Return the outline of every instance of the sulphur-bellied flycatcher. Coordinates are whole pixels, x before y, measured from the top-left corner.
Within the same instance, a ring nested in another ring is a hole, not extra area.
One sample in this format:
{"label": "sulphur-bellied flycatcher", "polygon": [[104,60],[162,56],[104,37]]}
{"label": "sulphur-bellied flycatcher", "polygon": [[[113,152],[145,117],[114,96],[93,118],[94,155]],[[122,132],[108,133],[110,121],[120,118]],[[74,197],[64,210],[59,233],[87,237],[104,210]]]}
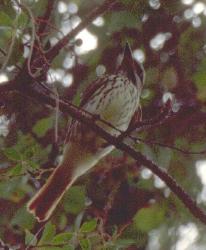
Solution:
{"label": "sulphur-bellied flycatcher", "polygon": [[[104,75],[89,85],[85,92],[84,92],[80,107],[90,113],[101,118],[96,123],[110,134],[114,136],[120,135],[120,131],[126,131],[130,123],[133,116],[139,105],[139,101],[144,79],[144,71],[141,65],[137,63],[133,60],[132,53],[128,44],[127,44],[124,51],[122,62],[113,75]],[[111,151],[114,147],[106,143],[106,141],[96,134],[92,129],[77,121],[73,121],[69,129],[69,135],[65,145],[62,160],[44,185],[31,200],[28,204],[28,209],[36,217],[38,221],[44,221],[49,218],[67,189],[69,188],[78,177],[82,175],[91,168],[96,165],[97,162]],[[103,119],[106,123],[102,122]]]}

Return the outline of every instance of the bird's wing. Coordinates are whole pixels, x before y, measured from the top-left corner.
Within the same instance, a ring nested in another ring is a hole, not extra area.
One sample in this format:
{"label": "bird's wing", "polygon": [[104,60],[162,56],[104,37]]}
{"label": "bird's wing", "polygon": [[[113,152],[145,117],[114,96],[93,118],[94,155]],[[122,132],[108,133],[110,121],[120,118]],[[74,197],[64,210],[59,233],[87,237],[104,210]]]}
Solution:
{"label": "bird's wing", "polygon": [[[82,108],[92,96],[100,87],[108,82],[108,76],[106,75],[103,76],[98,78],[91,83],[89,85],[85,90],[83,93],[80,104],[81,109]],[[67,134],[65,139],[65,143],[67,143],[70,139],[72,130],[74,133],[74,130],[78,129],[79,123],[74,119],[73,118],[68,127]]]}
{"label": "bird's wing", "polygon": [[108,75],[103,75],[103,76],[98,78],[90,84],[89,85],[85,90],[82,96],[81,103],[80,102],[80,107],[83,107],[88,101],[96,91],[97,90],[103,85],[107,83],[108,81]]}

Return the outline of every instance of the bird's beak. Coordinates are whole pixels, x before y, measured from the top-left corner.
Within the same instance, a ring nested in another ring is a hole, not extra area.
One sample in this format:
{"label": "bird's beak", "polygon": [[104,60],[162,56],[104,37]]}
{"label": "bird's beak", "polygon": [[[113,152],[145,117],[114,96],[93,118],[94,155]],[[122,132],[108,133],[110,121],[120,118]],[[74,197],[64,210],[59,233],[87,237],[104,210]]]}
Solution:
{"label": "bird's beak", "polygon": [[127,41],[124,49],[123,58],[121,64],[122,65],[128,66],[128,67],[133,65],[133,59],[132,52],[130,46],[128,42]]}
{"label": "bird's beak", "polygon": [[119,70],[123,71],[124,75],[125,73],[129,79],[135,84],[138,84],[141,89],[144,82],[144,70],[142,66],[138,62],[134,61],[132,51],[128,42],[127,42],[125,46],[124,51],[123,57]]}

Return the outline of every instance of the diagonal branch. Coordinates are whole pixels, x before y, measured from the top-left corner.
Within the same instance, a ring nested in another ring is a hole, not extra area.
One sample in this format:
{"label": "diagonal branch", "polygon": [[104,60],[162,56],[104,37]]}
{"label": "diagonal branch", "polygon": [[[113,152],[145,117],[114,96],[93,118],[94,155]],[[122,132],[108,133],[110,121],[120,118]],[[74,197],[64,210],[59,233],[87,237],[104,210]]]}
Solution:
{"label": "diagonal branch", "polygon": [[[149,159],[133,148],[122,141],[125,138],[117,138],[112,136],[96,124],[94,119],[91,118],[91,115],[81,111],[75,106],[65,102],[66,101],[59,100],[59,110],[70,115],[77,120],[83,123],[93,129],[97,134],[103,138],[110,144],[114,145],[118,149],[125,152],[138,162],[145,166],[145,167],[149,169],[163,181],[164,181],[171,190],[184,204],[195,217],[199,219],[202,223],[206,224],[206,215],[202,209],[198,207],[196,203],[181,187],[171,176]],[[54,109],[56,106],[56,101],[54,97],[45,94],[34,89],[29,85],[24,85],[23,88],[17,88],[16,90],[29,97],[43,104],[52,106]],[[0,93],[2,89],[12,88],[19,85],[13,84],[16,83],[11,81],[10,83],[0,86]]]}
{"label": "diagonal branch", "polygon": [[[68,114],[93,129],[97,134],[103,138],[108,142],[129,155],[139,163],[140,163],[149,169],[162,180],[163,180],[172,191],[184,204],[195,217],[199,219],[202,223],[206,224],[206,215],[202,209],[198,207],[196,203],[176,182],[171,176],[146,157],[136,150],[130,146],[123,142],[123,138],[120,139],[110,135],[95,123],[95,120],[85,113],[81,111],[76,107],[65,102],[59,99],[59,109],[63,112]],[[48,104],[55,108],[56,106],[56,100],[52,96],[46,95],[39,91],[35,90],[32,86],[33,83],[37,82],[29,73],[25,63],[24,66],[15,79],[10,82],[0,85],[0,94],[4,92],[4,91],[15,90],[19,91],[23,94],[34,99],[43,104]],[[50,62],[56,57],[61,49],[66,46],[69,41],[74,37],[83,29],[89,25],[94,19],[103,14],[116,4],[118,0],[105,0],[103,4],[94,10],[73,30],[49,50],[46,55],[47,60]]]}
{"label": "diagonal branch", "polygon": [[[70,115],[74,118],[88,126],[94,130],[97,134],[103,138],[109,143],[113,145],[118,149],[125,152],[129,155],[139,163],[140,163],[144,166],[149,169],[163,181],[164,181],[171,190],[184,204],[195,217],[199,219],[202,223],[206,224],[206,215],[202,209],[198,207],[196,203],[182,188],[171,176],[149,159],[133,148],[125,143],[121,140],[113,136],[108,133],[103,129],[101,127],[97,126],[94,120],[86,114],[83,114],[78,108],[63,101],[59,99],[59,108],[61,111]],[[43,104],[50,104],[54,109],[56,105],[56,101],[53,97],[42,94],[44,93],[37,92],[31,89],[26,89],[26,95],[37,100]]]}

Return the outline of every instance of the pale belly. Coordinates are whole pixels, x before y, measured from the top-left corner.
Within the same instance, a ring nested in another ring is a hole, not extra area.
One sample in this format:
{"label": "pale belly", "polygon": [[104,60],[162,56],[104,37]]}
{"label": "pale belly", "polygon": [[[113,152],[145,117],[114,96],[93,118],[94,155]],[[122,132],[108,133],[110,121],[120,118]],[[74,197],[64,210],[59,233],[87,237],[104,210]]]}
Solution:
{"label": "pale belly", "polygon": [[[136,87],[132,83],[127,85],[127,88],[122,89],[121,84],[117,89],[109,94],[106,94],[101,100],[98,95],[94,98],[96,105],[94,105],[94,102],[88,103],[85,107],[85,109],[94,114],[98,114],[102,120],[107,122],[119,130],[124,131],[128,128],[128,126],[137,107],[139,102],[139,98]],[[107,125],[101,122],[97,122],[98,125],[102,127],[107,131],[113,134],[119,134],[119,133]]]}

